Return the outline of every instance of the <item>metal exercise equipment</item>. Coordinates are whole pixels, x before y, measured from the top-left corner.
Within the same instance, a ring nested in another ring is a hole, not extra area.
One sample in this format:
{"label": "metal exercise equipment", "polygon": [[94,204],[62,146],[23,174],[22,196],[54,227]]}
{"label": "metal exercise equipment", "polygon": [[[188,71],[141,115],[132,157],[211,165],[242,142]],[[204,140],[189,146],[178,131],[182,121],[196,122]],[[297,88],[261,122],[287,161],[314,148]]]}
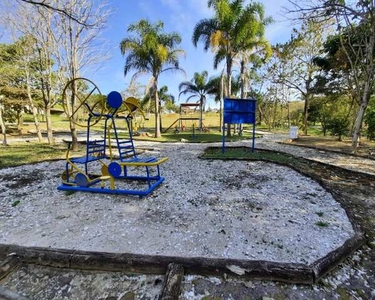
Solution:
{"label": "metal exercise equipment", "polygon": [[[167,158],[146,157],[137,153],[133,142],[131,122],[136,111],[143,113],[136,98],[130,97],[124,101],[120,93],[114,91],[108,94],[105,101],[89,101],[93,96],[93,90],[89,89],[89,93],[79,95],[78,104],[69,106],[74,110],[68,110],[69,103],[65,105],[69,113],[68,115],[75,124],[87,127],[86,144],[86,152],[84,156],[78,157],[71,157],[71,143],[68,143],[68,149],[66,155],[66,165],[62,175],[62,183],[57,189],[68,191],[78,191],[109,194],[120,194],[135,195],[141,197],[146,196],[156,189],[165,179],[160,174],[160,165],[169,159]],[[104,128],[100,139],[92,139],[92,128],[96,123]],[[74,92],[69,88],[75,83],[69,82],[63,93],[68,96],[70,100],[74,98]],[[120,122],[124,122],[126,133],[118,129]],[[84,111],[88,114],[84,125],[82,116],[77,117]],[[95,99],[100,99],[98,94]]]}

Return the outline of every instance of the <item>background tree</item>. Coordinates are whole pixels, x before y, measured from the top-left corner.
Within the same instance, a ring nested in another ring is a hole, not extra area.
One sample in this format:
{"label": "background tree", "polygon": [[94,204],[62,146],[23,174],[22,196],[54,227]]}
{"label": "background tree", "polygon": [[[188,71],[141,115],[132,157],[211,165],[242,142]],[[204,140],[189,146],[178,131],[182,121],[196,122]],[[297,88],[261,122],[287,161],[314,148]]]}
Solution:
{"label": "background tree", "polygon": [[358,144],[364,116],[371,96],[373,92],[375,73],[374,55],[375,55],[375,1],[360,1],[348,2],[337,0],[327,1],[319,0],[314,2],[304,2],[302,7],[301,3],[293,2],[294,8],[291,12],[298,13],[302,19],[314,19],[320,21],[329,18],[334,18],[336,21],[338,34],[341,36],[340,41],[342,49],[346,56],[352,70],[352,74],[355,88],[358,92],[359,98],[359,105],[354,125],[352,142],[353,152],[357,151]]}
{"label": "background tree", "polygon": [[181,41],[179,34],[175,33],[164,33],[164,24],[160,21],[155,24],[151,24],[146,20],[141,20],[130,25],[128,29],[129,36],[123,39],[120,44],[121,53],[126,57],[124,71],[125,76],[133,69],[136,71],[132,78],[132,82],[138,75],[151,74],[151,78],[154,94],[155,116],[155,138],[161,137],[160,124],[160,117],[158,89],[158,81],[159,77],[163,72],[180,70],[183,71],[179,66],[179,57],[185,52],[177,47]]}
{"label": "background tree", "polygon": [[[61,101],[60,96],[63,88],[68,81],[86,74],[108,57],[101,46],[102,42],[98,42],[101,31],[106,23],[109,12],[105,7],[105,0],[97,5],[93,1],[85,0],[65,0],[61,2],[53,0],[48,2],[42,1],[22,1],[10,2],[9,22],[17,32],[34,39],[27,50],[37,58],[38,63],[32,66],[34,72],[38,73],[38,83],[30,82],[40,90],[44,105],[49,143],[53,143],[52,130],[52,124],[50,116],[50,110],[57,101]],[[74,122],[70,122],[73,150],[78,147],[77,131]],[[67,13],[57,12],[53,8],[63,9]],[[72,105],[76,101],[73,96]]]}
{"label": "background tree", "polygon": [[[58,75],[58,82],[65,84],[69,81],[76,78],[82,77],[94,68],[98,68],[102,62],[108,59],[108,52],[102,48],[103,40],[99,41],[100,35],[106,24],[109,16],[110,11],[106,7],[106,2],[102,1],[97,6],[94,2],[87,0],[66,0],[65,6],[69,12],[74,11],[77,18],[81,22],[77,22],[68,16],[60,15],[56,21],[60,23],[54,25],[57,30],[54,34],[54,40],[59,42],[54,44],[56,48],[53,49],[54,57],[58,66],[57,77]],[[78,145],[77,130],[74,122],[70,119],[70,129],[72,137],[72,148],[76,149]],[[74,96],[70,104],[74,107],[77,100]],[[84,24],[95,24],[95,26],[87,26]],[[78,89],[77,86],[72,88]],[[76,94],[76,90],[73,94]]]}
{"label": "background tree", "polygon": [[17,2],[22,3],[26,3],[34,6],[40,8],[44,9],[48,11],[60,14],[64,17],[71,19],[76,22],[82,25],[90,27],[91,26],[95,26],[96,24],[95,23],[91,23],[86,19],[82,20],[80,15],[75,13],[75,11],[72,11],[64,2],[54,1],[48,2],[44,0],[16,0]]}
{"label": "background tree", "polygon": [[366,131],[367,137],[370,140],[375,140],[375,99],[373,96],[370,101],[369,106],[366,112],[365,119],[365,123],[367,127]]}
{"label": "background tree", "polygon": [[179,84],[179,97],[182,95],[191,94],[186,100],[186,102],[194,98],[198,98],[197,104],[198,102],[200,105],[200,113],[199,128],[202,132],[203,128],[203,110],[204,112],[207,100],[207,95],[215,93],[215,88],[212,81],[208,81],[208,71],[204,71],[201,73],[195,72],[193,78],[189,81],[185,81]]}
{"label": "background tree", "polygon": [[[214,17],[202,20],[197,23],[194,29],[192,40],[196,47],[199,41],[203,41],[205,50],[211,48],[215,51],[214,64],[215,70],[220,63],[225,60],[226,66],[226,86],[227,94],[223,96],[229,96],[232,94],[231,83],[233,63],[234,58],[242,51],[251,50],[254,46],[255,42],[263,39],[265,26],[270,22],[270,19],[265,18],[263,5],[259,3],[253,2],[245,6],[243,0],[208,0],[208,6],[214,9]],[[228,125],[228,135],[230,135],[230,129]]]}
{"label": "background tree", "polygon": [[42,141],[42,137],[39,125],[36,106],[33,98],[39,98],[35,87],[32,87],[31,82],[35,82],[35,72],[32,71],[32,64],[36,65],[35,57],[33,57],[32,49],[29,45],[31,40],[24,37],[12,44],[0,44],[0,92],[2,96],[2,107],[3,111],[2,116],[4,118],[3,123],[5,129],[5,119],[12,120],[16,116],[19,132],[21,132],[22,126],[22,112],[26,109],[33,113],[35,126],[39,141]]}
{"label": "background tree", "polygon": [[323,45],[324,40],[323,31],[323,26],[324,24],[311,21],[307,21],[301,25],[301,30],[295,30],[291,40],[284,44],[278,45],[275,50],[281,63],[282,68],[276,66],[278,74],[277,82],[282,84],[298,92],[304,102],[303,123],[303,130],[305,135],[307,135],[308,125],[308,112],[309,104],[314,94],[315,78],[320,69],[314,62],[315,57],[318,56]]}
{"label": "background tree", "polygon": [[[176,111],[175,101],[175,97],[172,94],[168,93],[168,88],[167,86],[163,86],[156,92],[158,92],[159,106],[159,112],[160,122],[159,120],[160,127],[160,131],[162,131],[162,114],[164,110],[171,110]],[[144,97],[141,102],[141,106],[143,107],[147,107],[147,110],[155,112],[155,108],[154,103],[152,100],[155,96],[155,91],[153,90],[153,86],[151,86],[147,91]]]}

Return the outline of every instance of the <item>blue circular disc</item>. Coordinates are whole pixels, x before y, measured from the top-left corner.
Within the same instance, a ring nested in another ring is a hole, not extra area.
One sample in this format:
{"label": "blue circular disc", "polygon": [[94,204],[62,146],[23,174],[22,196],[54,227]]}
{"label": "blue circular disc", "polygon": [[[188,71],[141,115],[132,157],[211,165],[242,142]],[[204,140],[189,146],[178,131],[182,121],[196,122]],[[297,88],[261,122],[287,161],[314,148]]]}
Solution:
{"label": "blue circular disc", "polygon": [[113,91],[109,93],[107,97],[107,103],[110,107],[115,109],[119,108],[122,104],[122,97],[120,93],[116,91]]}
{"label": "blue circular disc", "polygon": [[83,175],[85,174],[79,173],[75,176],[75,181],[78,186],[83,187],[87,187],[89,183],[88,180],[87,176]]}
{"label": "blue circular disc", "polygon": [[109,164],[108,169],[110,175],[116,178],[120,176],[121,174],[121,167],[117,162],[113,162]]}

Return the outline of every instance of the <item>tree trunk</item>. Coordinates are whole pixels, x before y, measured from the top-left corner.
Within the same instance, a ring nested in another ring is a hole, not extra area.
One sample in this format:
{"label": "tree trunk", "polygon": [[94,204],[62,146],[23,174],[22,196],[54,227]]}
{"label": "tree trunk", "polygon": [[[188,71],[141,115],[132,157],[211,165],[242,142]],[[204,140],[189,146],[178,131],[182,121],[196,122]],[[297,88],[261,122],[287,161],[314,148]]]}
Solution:
{"label": "tree trunk", "polygon": [[[359,108],[354,126],[353,136],[352,143],[352,148],[354,153],[357,153],[357,149],[359,144],[360,132],[365,112],[370,98],[373,85],[374,75],[374,55],[373,57],[375,42],[375,37],[373,33],[370,35],[370,39],[368,44],[366,48],[367,53],[366,56],[366,79],[363,90],[363,93],[361,97],[361,103]],[[375,27],[374,19],[371,23],[373,29]]]}
{"label": "tree trunk", "polygon": [[[244,99],[245,97],[245,91],[244,93],[245,87],[245,61],[241,60],[240,67],[240,76],[241,80],[240,95],[241,99]],[[243,124],[239,124],[238,131],[238,135],[241,136],[242,134],[243,128]]]}
{"label": "tree trunk", "polygon": [[223,113],[222,104],[222,100],[220,100],[219,103],[220,107],[219,108],[219,131],[222,132],[223,120]]}
{"label": "tree trunk", "polygon": [[[231,74],[232,62],[231,58],[227,56],[227,97],[230,97],[231,93]],[[228,124],[227,131],[227,137],[231,137],[231,124]]]}
{"label": "tree trunk", "polygon": [[51,114],[51,108],[49,104],[45,107],[46,124],[47,128],[47,135],[48,143],[51,145],[55,144],[54,143],[53,133],[52,129]]}
{"label": "tree trunk", "polygon": [[221,75],[220,86],[220,123],[219,128],[221,133],[223,129],[223,108],[224,90],[224,70],[223,70]]}
{"label": "tree trunk", "polygon": [[72,140],[72,150],[74,151],[78,150],[78,136],[76,127],[74,123],[72,122],[70,122],[70,128]]}
{"label": "tree trunk", "polygon": [[263,112],[261,108],[260,109],[260,105],[257,105],[258,115],[258,125],[261,125],[263,118]]}
{"label": "tree trunk", "polygon": [[277,100],[277,96],[276,96],[273,109],[272,127],[274,130],[276,126],[276,122],[277,106],[278,102]]}
{"label": "tree trunk", "polygon": [[160,124],[160,112],[159,101],[157,85],[158,85],[157,78],[153,77],[155,78],[154,81],[153,86],[154,84],[155,98],[155,138],[159,138],[161,137]]}
{"label": "tree trunk", "polygon": [[203,129],[203,96],[201,96],[200,101],[200,116],[199,125],[199,129],[202,133]]}
{"label": "tree trunk", "polygon": [[[74,151],[78,149],[78,136],[76,126],[72,119],[70,119],[70,128],[72,140],[72,150]],[[76,102],[77,88],[75,80],[72,84],[72,93],[71,97],[72,97],[70,104],[71,102],[71,108],[70,108],[72,112],[75,110]],[[74,114],[73,116],[72,114],[72,118],[78,118],[78,114]],[[89,128],[86,129],[89,130]]]}
{"label": "tree trunk", "polygon": [[41,132],[40,126],[38,118],[37,108],[35,107],[33,99],[31,95],[30,80],[30,76],[28,66],[26,66],[25,69],[26,80],[27,92],[29,103],[31,109],[33,114],[34,123],[38,140],[39,142],[43,142],[43,138]]}
{"label": "tree trunk", "polygon": [[34,123],[35,126],[38,139],[39,142],[43,142],[43,138],[41,133],[40,126],[38,118],[38,110],[35,106],[30,104],[33,115]]}
{"label": "tree trunk", "polygon": [[3,145],[5,146],[7,145],[6,128],[5,122],[3,118],[3,111],[1,105],[0,108],[0,124],[3,137]]}
{"label": "tree trunk", "polygon": [[353,153],[357,153],[359,142],[360,135],[360,131],[362,127],[362,123],[366,109],[368,104],[368,100],[365,99],[370,97],[369,92],[368,84],[366,82],[365,89],[367,88],[367,92],[365,91],[364,91],[361,105],[360,106],[357,115],[354,126],[352,142],[352,149]]}
{"label": "tree trunk", "polygon": [[17,111],[17,130],[19,135],[22,135],[23,119],[23,110],[21,109]]}
{"label": "tree trunk", "polygon": [[307,126],[308,114],[309,98],[306,94],[305,98],[304,109],[304,120],[303,118],[304,135],[307,135]]}
{"label": "tree trunk", "polygon": [[[163,130],[162,119],[162,114],[161,109],[159,114],[160,124],[160,132],[164,131]],[[159,107],[161,107],[160,104],[159,102]]]}

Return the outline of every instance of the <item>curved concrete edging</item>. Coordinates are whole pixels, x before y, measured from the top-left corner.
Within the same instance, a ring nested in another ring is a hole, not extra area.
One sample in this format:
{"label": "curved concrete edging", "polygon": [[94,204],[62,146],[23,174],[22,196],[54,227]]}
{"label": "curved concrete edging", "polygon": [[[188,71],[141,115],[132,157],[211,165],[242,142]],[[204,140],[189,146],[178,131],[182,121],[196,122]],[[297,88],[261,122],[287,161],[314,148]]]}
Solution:
{"label": "curved concrete edging", "polygon": [[361,234],[357,234],[345,242],[345,244],[330,253],[316,262],[310,265],[291,263],[282,263],[265,261],[196,257],[181,257],[153,255],[141,255],[129,253],[114,253],[63,249],[59,249],[0,244],[0,257],[16,257],[20,263],[35,264],[44,266],[75,269],[86,270],[125,271],[135,273],[158,274],[165,274],[169,264],[171,263],[180,265],[184,267],[186,273],[205,275],[221,275],[225,273],[232,276],[246,278],[278,281],[290,283],[311,284],[315,283],[323,276],[333,269],[349,255],[363,244],[364,239]]}

